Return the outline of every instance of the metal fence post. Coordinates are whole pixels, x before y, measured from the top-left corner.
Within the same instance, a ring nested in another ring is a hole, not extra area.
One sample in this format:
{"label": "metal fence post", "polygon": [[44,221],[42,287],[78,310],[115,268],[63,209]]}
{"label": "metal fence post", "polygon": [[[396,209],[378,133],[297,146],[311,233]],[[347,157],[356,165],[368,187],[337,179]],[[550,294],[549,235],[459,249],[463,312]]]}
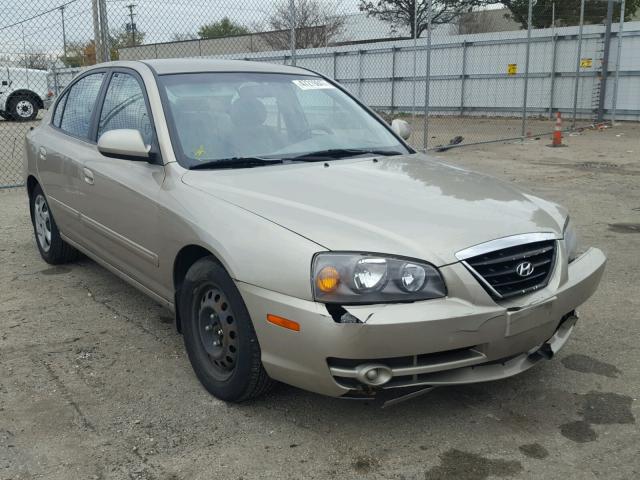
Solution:
{"label": "metal fence post", "polygon": [[621,7],[620,20],[617,38],[618,42],[617,46],[616,61],[616,65],[614,87],[612,101],[612,110],[611,119],[612,125],[615,124],[617,105],[617,100],[619,84],[619,78],[621,57],[623,37],[625,17],[625,0],[621,0]]}
{"label": "metal fence post", "polygon": [[396,55],[397,47],[393,46],[392,49],[392,54],[391,77],[391,85],[390,112],[393,117],[395,110],[395,87],[396,65]]}
{"label": "metal fence post", "polygon": [[604,42],[604,48],[602,64],[602,80],[599,100],[598,105],[597,122],[599,123],[604,120],[604,113],[606,94],[607,81],[609,68],[610,47],[613,16],[613,6],[614,0],[608,0],[606,26]]}
{"label": "metal fence post", "polygon": [[551,81],[550,90],[549,115],[549,118],[552,120],[553,116],[555,89],[556,78],[557,64],[556,66],[557,58],[557,34],[554,33],[552,42],[552,57],[551,74],[550,83]]}
{"label": "metal fence post", "polygon": [[418,14],[418,0],[414,0],[414,11],[413,34],[413,62],[412,85],[412,126],[415,126],[416,122],[416,93],[417,59],[417,38],[418,24],[417,20]]}
{"label": "metal fence post", "polygon": [[550,88],[549,119],[551,120],[553,117],[553,107],[555,91],[556,70],[557,48],[557,41],[555,13],[555,0],[552,4],[552,62],[551,69]]}
{"label": "metal fence post", "polygon": [[528,11],[528,18],[527,41],[526,48],[525,71],[523,98],[522,121],[521,136],[523,139],[526,135],[527,112],[528,88],[529,73],[531,40],[532,22],[532,16],[533,0],[529,0]]}
{"label": "metal fence post", "polygon": [[333,69],[332,67],[333,73],[333,80],[336,80],[337,82],[337,53],[335,50],[333,53]]}
{"label": "metal fence post", "polygon": [[577,52],[576,71],[574,83],[574,93],[573,112],[572,129],[575,129],[576,125],[577,117],[577,111],[578,95],[581,61],[583,34],[584,21],[585,5],[585,0],[581,0],[580,17]]}
{"label": "metal fence post", "polygon": [[363,82],[362,75],[362,58],[363,52],[362,50],[358,50],[358,99],[362,100],[362,80]]}
{"label": "metal fence post", "polygon": [[296,66],[296,15],[295,0],[289,0],[289,4],[291,12],[291,32],[290,39],[291,61],[291,65]]}
{"label": "metal fence post", "polygon": [[468,43],[465,39],[462,44],[462,63],[461,86],[460,111],[460,116],[463,116],[464,112],[465,102],[465,87],[467,64],[467,53]]}
{"label": "metal fence post", "polygon": [[423,150],[426,152],[428,148],[428,138],[429,122],[428,118],[429,114],[430,80],[431,54],[432,34],[431,30],[432,12],[432,0],[428,0],[427,7],[427,47],[426,64],[425,87],[424,112],[423,131]]}

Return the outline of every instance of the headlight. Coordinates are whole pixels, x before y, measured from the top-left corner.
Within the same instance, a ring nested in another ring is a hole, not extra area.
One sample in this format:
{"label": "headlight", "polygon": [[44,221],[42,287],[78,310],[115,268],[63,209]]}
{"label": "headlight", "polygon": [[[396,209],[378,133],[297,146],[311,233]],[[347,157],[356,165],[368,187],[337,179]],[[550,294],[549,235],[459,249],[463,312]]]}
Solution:
{"label": "headlight", "polygon": [[568,217],[565,223],[563,234],[568,261],[571,262],[577,258],[578,252],[578,241],[577,234],[569,217]]}
{"label": "headlight", "polygon": [[365,304],[416,301],[443,297],[447,294],[444,281],[436,268],[428,263],[412,260],[392,257],[359,253],[338,253],[329,252],[317,254],[313,260],[312,271],[313,293],[315,300],[322,303],[355,304]]}

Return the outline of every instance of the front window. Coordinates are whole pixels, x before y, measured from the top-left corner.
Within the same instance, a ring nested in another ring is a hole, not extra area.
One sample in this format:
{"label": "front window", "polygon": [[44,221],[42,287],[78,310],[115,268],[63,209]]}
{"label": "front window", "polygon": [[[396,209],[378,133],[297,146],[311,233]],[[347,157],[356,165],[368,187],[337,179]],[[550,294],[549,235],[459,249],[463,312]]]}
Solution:
{"label": "front window", "polygon": [[183,166],[190,168],[205,164],[215,168],[215,162],[243,159],[293,159],[318,152],[349,150],[343,155],[332,158],[343,158],[356,155],[358,151],[373,151],[383,154],[410,153],[389,130],[341,90],[319,77],[302,75],[254,73],[198,73],[160,76],[160,84],[164,91],[173,132],[178,159]]}
{"label": "front window", "polygon": [[151,144],[153,139],[153,132],[142,89],[135,77],[126,73],[118,72],[113,74],[106,93],[98,125],[98,139],[104,133],[116,129],[134,129],[139,131],[145,144]]}

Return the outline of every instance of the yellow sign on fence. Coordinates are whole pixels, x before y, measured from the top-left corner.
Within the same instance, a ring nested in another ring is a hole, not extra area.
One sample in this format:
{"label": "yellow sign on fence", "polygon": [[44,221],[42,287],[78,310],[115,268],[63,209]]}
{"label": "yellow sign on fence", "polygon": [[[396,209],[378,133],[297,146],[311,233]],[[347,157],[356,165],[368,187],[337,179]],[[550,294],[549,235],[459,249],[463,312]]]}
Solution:
{"label": "yellow sign on fence", "polygon": [[580,62],[580,67],[583,68],[591,68],[593,64],[593,62],[592,58],[582,58]]}
{"label": "yellow sign on fence", "polygon": [[518,70],[518,65],[516,64],[508,64],[508,68],[507,71],[508,75],[516,75]]}

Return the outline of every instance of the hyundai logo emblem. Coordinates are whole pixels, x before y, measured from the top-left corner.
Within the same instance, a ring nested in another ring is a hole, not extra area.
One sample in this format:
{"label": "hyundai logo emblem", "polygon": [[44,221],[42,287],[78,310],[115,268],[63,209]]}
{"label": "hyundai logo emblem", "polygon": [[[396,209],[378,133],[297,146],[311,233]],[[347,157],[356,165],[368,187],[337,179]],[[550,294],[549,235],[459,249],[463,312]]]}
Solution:
{"label": "hyundai logo emblem", "polygon": [[520,276],[522,277],[526,277],[530,276],[533,272],[534,271],[534,267],[531,262],[526,261],[517,265],[516,269],[516,273]]}

